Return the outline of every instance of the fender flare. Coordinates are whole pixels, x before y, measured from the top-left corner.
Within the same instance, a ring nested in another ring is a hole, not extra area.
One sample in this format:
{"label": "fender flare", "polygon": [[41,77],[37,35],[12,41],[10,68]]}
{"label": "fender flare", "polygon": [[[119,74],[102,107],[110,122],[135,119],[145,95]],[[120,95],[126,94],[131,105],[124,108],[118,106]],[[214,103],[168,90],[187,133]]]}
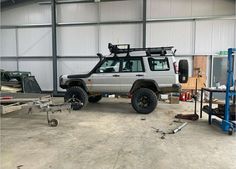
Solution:
{"label": "fender flare", "polygon": [[88,92],[88,88],[87,88],[86,84],[83,79],[71,79],[67,81],[65,85],[68,87],[66,88],[69,88],[73,86],[79,86],[83,88],[86,92]]}
{"label": "fender flare", "polygon": [[138,89],[143,87],[146,88],[144,87],[151,88],[156,94],[156,92],[160,92],[160,88],[158,84],[156,83],[157,82],[151,79],[138,79],[140,80],[136,80],[133,84],[131,89],[129,93],[132,94]]}

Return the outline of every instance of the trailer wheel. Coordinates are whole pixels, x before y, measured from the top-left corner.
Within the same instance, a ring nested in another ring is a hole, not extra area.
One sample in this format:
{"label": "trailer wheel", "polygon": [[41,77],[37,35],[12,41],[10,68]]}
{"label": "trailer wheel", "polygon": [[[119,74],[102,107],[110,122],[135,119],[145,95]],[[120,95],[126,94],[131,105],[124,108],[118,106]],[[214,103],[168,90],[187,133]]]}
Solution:
{"label": "trailer wheel", "polygon": [[144,114],[148,114],[150,113],[156,108],[157,104],[157,96],[152,90],[145,88],[141,88],[134,92],[134,93],[131,100],[132,106],[138,113]]}
{"label": "trailer wheel", "polygon": [[74,87],[69,88],[65,94],[64,99],[65,102],[67,102],[71,103],[71,109],[75,110],[79,110],[87,105],[88,101],[88,96],[84,89],[80,88],[82,87],[76,86],[72,86]]}
{"label": "trailer wheel", "polygon": [[59,123],[60,122],[56,119],[52,119],[48,121],[49,126],[52,127],[57,127]]}

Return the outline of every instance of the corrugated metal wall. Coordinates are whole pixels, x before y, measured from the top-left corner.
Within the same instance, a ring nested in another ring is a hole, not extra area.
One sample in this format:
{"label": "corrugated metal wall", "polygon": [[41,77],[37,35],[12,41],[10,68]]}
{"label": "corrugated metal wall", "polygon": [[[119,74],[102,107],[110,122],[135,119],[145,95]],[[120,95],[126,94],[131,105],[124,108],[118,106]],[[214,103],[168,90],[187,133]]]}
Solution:
{"label": "corrugated metal wall", "polygon": [[[209,17],[228,16],[235,15],[235,0],[147,0],[147,21],[159,19],[159,22],[147,22],[147,46],[160,46],[173,45],[177,49],[177,55],[184,55],[191,63],[193,54],[211,55],[221,50],[225,50],[229,47],[236,47],[236,25],[235,17],[230,19],[199,19],[199,17]],[[19,67],[19,70],[30,71],[36,76],[43,90],[52,90],[52,60],[47,57],[52,55],[51,34],[51,27],[42,27],[40,28],[21,28],[1,29],[1,56],[6,57],[12,57],[16,56],[25,57],[30,57],[35,56],[35,58],[19,58],[18,67],[16,60],[10,59],[1,59],[1,68],[9,70],[15,70]],[[134,24],[91,25],[83,26],[61,26],[57,28],[57,32],[58,56],[94,56],[99,52],[104,54],[108,54],[107,45],[109,42],[116,43],[129,43],[133,46],[142,47],[142,24]],[[62,4],[57,6],[57,23],[89,22],[122,21],[142,20],[142,0],[130,0],[128,1],[122,1],[95,3]],[[1,25],[46,24],[50,24],[51,20],[50,5],[40,5],[36,3],[23,4],[1,10]],[[82,58],[78,59],[66,58],[60,58],[58,61],[58,76],[67,73],[73,73],[86,72],[92,68],[96,63],[98,59],[90,58]],[[196,18],[196,20],[186,20],[186,18]],[[38,55],[42,58],[37,59]]]}

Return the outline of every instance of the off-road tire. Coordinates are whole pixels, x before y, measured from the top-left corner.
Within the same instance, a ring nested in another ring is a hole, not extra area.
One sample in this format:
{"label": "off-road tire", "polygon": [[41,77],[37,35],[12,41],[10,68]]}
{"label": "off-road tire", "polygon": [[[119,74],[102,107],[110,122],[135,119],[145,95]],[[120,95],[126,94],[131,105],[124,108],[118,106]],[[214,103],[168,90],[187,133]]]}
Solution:
{"label": "off-road tire", "polygon": [[[157,96],[153,91],[147,88],[141,88],[134,92],[133,96],[132,94],[131,102],[132,106],[136,112],[143,114],[148,114],[155,110],[158,101]],[[143,100],[144,98],[144,102]]]}
{"label": "off-road tire", "polygon": [[[86,106],[88,102],[88,95],[85,91],[85,90],[78,86],[74,86],[72,87],[67,89],[67,90],[64,97],[64,101],[67,102],[71,102],[71,108],[74,110],[79,110]],[[79,104],[82,103],[82,105]]]}
{"label": "off-road tire", "polygon": [[102,99],[102,95],[97,95],[95,96],[90,96],[88,99],[89,102],[92,103],[97,103],[98,102]]}

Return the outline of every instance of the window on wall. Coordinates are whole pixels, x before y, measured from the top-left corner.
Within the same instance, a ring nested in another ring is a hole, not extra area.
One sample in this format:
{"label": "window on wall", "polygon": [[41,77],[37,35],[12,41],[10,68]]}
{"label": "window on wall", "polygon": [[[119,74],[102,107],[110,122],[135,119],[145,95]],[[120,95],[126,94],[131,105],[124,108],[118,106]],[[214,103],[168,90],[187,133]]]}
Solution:
{"label": "window on wall", "polygon": [[148,58],[148,60],[151,71],[166,71],[170,70],[168,59],[167,57],[165,58]]}
{"label": "window on wall", "polygon": [[122,62],[122,72],[144,72],[143,61],[142,63],[142,59],[141,57],[139,58],[124,58]]}

